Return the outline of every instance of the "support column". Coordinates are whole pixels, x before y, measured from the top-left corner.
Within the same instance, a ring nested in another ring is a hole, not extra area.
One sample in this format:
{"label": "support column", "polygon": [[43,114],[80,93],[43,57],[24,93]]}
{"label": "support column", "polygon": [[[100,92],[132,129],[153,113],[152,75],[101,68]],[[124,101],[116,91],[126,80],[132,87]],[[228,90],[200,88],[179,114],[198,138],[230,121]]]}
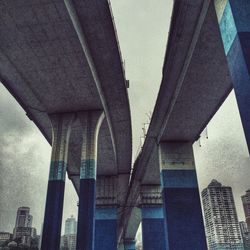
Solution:
{"label": "support column", "polygon": [[117,177],[113,176],[98,176],[97,181],[96,204],[95,227],[95,250],[117,250],[117,183]]}
{"label": "support column", "polygon": [[41,250],[59,250],[60,246],[61,230],[62,217],[63,209],[64,193],[65,183],[65,179],[67,164],[68,148],[69,138],[71,129],[71,125],[74,118],[74,114],[57,114],[53,115],[50,115],[50,118],[52,126],[53,135],[51,160],[49,178],[47,193],[45,213],[43,227]]}
{"label": "support column", "polygon": [[136,244],[135,246],[136,241],[132,239],[128,239],[124,240],[124,250],[136,250]]}
{"label": "support column", "polygon": [[76,250],[94,250],[94,235],[95,231],[94,226],[95,204],[96,165],[97,159],[97,140],[100,126],[104,118],[104,114],[100,111],[87,111],[78,113],[78,118],[80,121],[82,128],[82,146],[81,155],[80,178],[80,186],[79,199],[78,218],[77,235],[77,239]]}
{"label": "support column", "polygon": [[141,202],[140,200],[142,223],[142,237],[143,249],[146,250],[156,249],[159,250],[168,250],[167,243],[167,235],[166,226],[164,218],[164,212],[162,204],[161,187],[157,185],[155,186],[150,185],[148,186],[141,186]]}
{"label": "support column", "polygon": [[192,250],[196,249],[203,250],[207,250],[205,234],[198,186],[192,146],[192,143],[182,142],[162,142],[160,145],[160,153],[159,157],[160,161],[161,173],[162,193],[166,223],[167,223],[169,249],[180,250]]}
{"label": "support column", "polygon": [[214,0],[215,7],[225,52],[235,92],[240,114],[245,135],[249,152],[250,152],[250,79],[250,6],[250,2],[246,0]]}

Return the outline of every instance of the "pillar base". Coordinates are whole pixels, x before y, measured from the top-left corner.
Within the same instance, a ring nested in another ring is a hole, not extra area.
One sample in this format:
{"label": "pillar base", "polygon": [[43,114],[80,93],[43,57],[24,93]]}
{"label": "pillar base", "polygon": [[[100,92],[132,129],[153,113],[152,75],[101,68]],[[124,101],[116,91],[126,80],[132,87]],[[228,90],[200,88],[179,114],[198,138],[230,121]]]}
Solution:
{"label": "pillar base", "polygon": [[200,199],[198,185],[193,153],[192,144],[191,142],[163,142],[160,146],[161,181],[162,189],[163,206],[164,208],[165,222],[167,226],[168,236],[168,245],[170,250],[174,249],[175,250],[207,250],[207,246]]}
{"label": "pillar base", "polygon": [[94,228],[95,200],[95,179],[80,179],[80,184],[79,205],[78,216],[77,237],[77,245],[76,249],[81,250],[86,250],[84,249],[93,250],[94,248]]}
{"label": "pillar base", "polygon": [[167,238],[165,222],[164,217],[164,213],[162,205],[158,206],[144,206],[141,208],[142,218],[142,237],[143,249],[146,250],[156,249],[159,250],[167,250]]}
{"label": "pillar base", "polygon": [[182,250],[182,249],[189,250],[197,249],[202,250],[207,250],[206,241],[204,231],[203,220],[201,210],[199,192],[198,188],[185,188],[181,189],[175,188],[167,188],[163,190],[163,194],[164,206],[166,215],[168,231],[169,249]]}
{"label": "pillar base", "polygon": [[61,231],[61,223],[63,207],[64,193],[65,182],[61,180],[50,180],[48,184],[48,188],[46,202],[45,215],[43,227],[43,234],[42,239],[41,250],[49,250],[60,249]]}
{"label": "pillar base", "polygon": [[117,209],[115,208],[96,208],[95,219],[95,250],[116,250],[117,248]]}

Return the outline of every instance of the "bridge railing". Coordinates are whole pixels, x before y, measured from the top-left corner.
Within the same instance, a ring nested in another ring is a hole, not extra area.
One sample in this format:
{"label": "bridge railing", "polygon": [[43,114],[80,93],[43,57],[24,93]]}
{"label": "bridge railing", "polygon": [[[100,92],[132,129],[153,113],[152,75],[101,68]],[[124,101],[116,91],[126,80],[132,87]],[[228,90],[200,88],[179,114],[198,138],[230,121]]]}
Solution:
{"label": "bridge railing", "polygon": [[127,80],[126,79],[125,64],[125,60],[123,60],[122,54],[119,42],[117,29],[116,26],[114,17],[112,9],[112,5],[110,0],[107,0],[108,4],[109,4],[109,8],[111,16],[114,29],[116,39],[117,43],[117,45],[120,57],[122,68],[123,74],[124,80],[125,78],[125,83],[124,83],[127,88],[128,86],[129,85]]}

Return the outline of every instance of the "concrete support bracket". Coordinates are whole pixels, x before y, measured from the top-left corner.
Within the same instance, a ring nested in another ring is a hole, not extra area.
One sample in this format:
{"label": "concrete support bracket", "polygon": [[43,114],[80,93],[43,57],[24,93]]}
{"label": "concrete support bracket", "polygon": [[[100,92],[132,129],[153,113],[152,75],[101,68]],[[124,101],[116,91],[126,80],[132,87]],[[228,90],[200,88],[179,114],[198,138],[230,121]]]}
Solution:
{"label": "concrete support bracket", "polygon": [[117,178],[116,176],[98,176],[96,186],[96,207],[99,208],[117,207],[118,203],[117,198],[117,187],[118,183]]}
{"label": "concrete support bracket", "polygon": [[95,250],[117,250],[117,186],[118,182],[116,176],[98,176],[96,186],[96,202],[95,225]]}
{"label": "concrete support bracket", "polygon": [[164,142],[160,144],[159,152],[159,156],[161,173],[161,180],[163,188],[168,187],[179,187],[177,188],[184,187],[198,187],[194,158],[192,144],[191,142]]}
{"label": "concrete support bracket", "polygon": [[72,123],[75,117],[75,114],[69,114],[65,113],[67,114],[54,114],[50,115],[51,124],[52,128],[52,147],[51,160],[49,176],[49,180],[61,180],[65,181],[65,177],[67,165],[68,151],[69,139],[71,128]]}
{"label": "concrete support bracket", "polygon": [[140,205],[141,207],[145,206],[149,206],[162,205],[162,199],[161,192],[162,190],[160,186],[156,185],[143,185],[141,186],[140,197]]}
{"label": "concrete support bracket", "polygon": [[161,196],[162,188],[158,185],[141,185],[140,200],[141,213],[142,223],[142,233],[143,249],[147,250],[154,249],[163,250],[167,250],[166,245],[167,247],[167,235],[164,218],[164,212],[162,202],[162,194]]}
{"label": "concrete support bracket", "polygon": [[80,178],[81,179],[96,179],[96,171],[97,149],[97,139],[100,127],[104,118],[104,113],[101,111],[82,111],[84,112],[79,112],[77,115],[79,120],[82,127],[82,134],[83,140],[81,155]]}

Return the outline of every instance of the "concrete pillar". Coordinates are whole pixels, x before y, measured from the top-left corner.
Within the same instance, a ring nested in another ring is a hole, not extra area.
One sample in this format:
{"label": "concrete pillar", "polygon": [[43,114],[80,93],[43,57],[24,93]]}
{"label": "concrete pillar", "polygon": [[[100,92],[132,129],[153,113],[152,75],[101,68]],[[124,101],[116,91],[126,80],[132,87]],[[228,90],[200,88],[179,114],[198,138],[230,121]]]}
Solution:
{"label": "concrete pillar", "polygon": [[97,181],[96,203],[95,226],[95,245],[94,250],[117,250],[117,176],[98,176]]}
{"label": "concrete pillar", "polygon": [[74,114],[56,114],[50,116],[52,127],[53,135],[51,160],[48,185],[46,203],[42,237],[41,250],[57,250],[60,248],[61,228],[62,217],[64,196],[65,180],[66,170],[67,166],[68,146],[71,127],[72,122],[74,118]]}
{"label": "concrete pillar", "polygon": [[149,185],[147,186],[141,186],[140,202],[142,222],[142,237],[143,249],[146,250],[156,249],[159,250],[168,250],[166,224],[164,218],[164,212],[162,203],[161,190],[161,186],[155,186]]}
{"label": "concrete pillar", "polygon": [[192,250],[196,249],[203,250],[207,250],[205,234],[200,199],[192,147],[192,143],[182,142],[161,142],[159,154],[161,172],[162,194],[164,206],[165,219],[167,224],[169,249],[180,250]]}
{"label": "concrete pillar", "polygon": [[250,27],[250,1],[244,0],[228,0],[224,1],[218,0],[214,0],[216,12],[218,20],[225,52],[235,92],[240,114],[249,152],[250,152],[250,79]]}
{"label": "concrete pillar", "polygon": [[80,186],[79,199],[78,218],[77,235],[77,239],[76,250],[94,250],[94,235],[95,231],[94,226],[95,205],[96,175],[97,149],[97,141],[99,129],[103,120],[104,116],[101,111],[87,111],[85,112],[78,113],[78,118],[82,127],[82,147],[81,154],[80,177]]}
{"label": "concrete pillar", "polygon": [[136,250],[136,246],[135,245],[136,241],[133,239],[125,239],[123,245],[124,243],[124,250]]}

